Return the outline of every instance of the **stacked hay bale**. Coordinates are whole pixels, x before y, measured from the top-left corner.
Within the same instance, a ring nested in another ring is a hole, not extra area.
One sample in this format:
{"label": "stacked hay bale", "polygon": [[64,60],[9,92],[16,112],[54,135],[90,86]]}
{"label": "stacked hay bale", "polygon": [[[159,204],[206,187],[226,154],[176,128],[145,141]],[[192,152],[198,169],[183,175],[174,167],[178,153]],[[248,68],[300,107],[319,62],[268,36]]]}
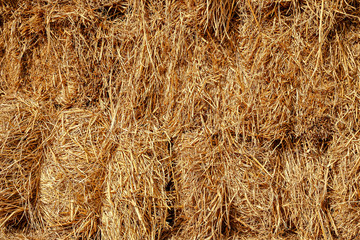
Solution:
{"label": "stacked hay bale", "polygon": [[37,103],[17,97],[0,96],[0,228],[4,227],[23,228],[27,226],[36,226],[36,205],[38,198],[40,169],[43,159],[42,148],[43,137],[43,122],[44,118]]}
{"label": "stacked hay bale", "polygon": [[[358,124],[359,76],[359,1],[289,0],[244,1],[220,0],[159,1],[155,0],[132,0],[68,1],[17,1],[0,3],[0,94],[18,91],[30,97],[34,95],[59,111],[50,137],[35,141],[42,130],[34,124],[42,118],[30,101],[16,100],[16,107],[3,106],[1,145],[1,190],[0,226],[24,226],[25,222],[36,227],[35,212],[40,216],[45,235],[51,238],[96,238],[100,236],[106,239],[138,239],[191,238],[195,239],[308,238],[354,238],[359,234],[358,153],[359,128]],[[39,181],[39,166],[42,145],[46,146],[46,159],[41,168],[41,187],[37,186]],[[109,139],[118,143],[117,150],[113,152]],[[111,128],[106,115],[109,108],[112,116]],[[115,136],[108,128],[117,130]],[[13,139],[9,132],[16,132]]]}
{"label": "stacked hay bale", "polygon": [[329,212],[324,203],[327,197],[328,177],[326,170],[327,158],[320,156],[316,156],[300,146],[294,146],[292,151],[288,150],[281,153],[280,160],[282,164],[281,169],[282,178],[280,188],[277,194],[276,210],[280,216],[279,223],[283,226],[278,234],[286,236],[295,235],[301,239],[306,238],[318,237],[322,236],[329,237],[331,236],[332,225],[328,217]]}
{"label": "stacked hay bale", "polygon": [[[350,70],[355,68],[353,54],[344,49],[345,40],[342,31],[347,29],[346,24],[352,24],[350,11],[355,11],[356,2],[352,2],[354,8],[342,1],[308,1],[304,2],[286,1],[264,1],[260,3],[253,1],[251,13],[253,21],[248,14],[240,31],[244,33],[249,28],[254,35],[241,35],[243,49],[240,60],[246,69],[240,78],[241,90],[239,97],[243,106],[253,112],[248,115],[243,109],[238,115],[242,126],[247,120],[252,128],[244,126],[242,137],[246,143],[244,149],[252,149],[253,153],[247,155],[259,162],[270,174],[254,172],[237,160],[230,165],[239,167],[241,175],[234,172],[230,189],[239,191],[234,200],[237,211],[233,218],[240,220],[236,226],[245,235],[250,233],[257,236],[278,237],[283,236],[304,238],[321,237],[328,238],[340,236],[335,223],[338,216],[333,215],[334,208],[328,203],[332,195],[333,167],[334,163],[331,159],[334,135],[337,130],[334,123],[341,120],[336,113],[339,108],[339,100],[344,98],[344,91],[339,89],[345,86],[352,88],[347,82],[355,77]],[[308,19],[300,24],[297,19]],[[340,83],[338,78],[347,80]],[[247,186],[243,183],[250,180]],[[314,9],[318,12],[314,16]],[[352,232],[356,231],[353,225]],[[348,90],[347,94],[354,90]],[[337,193],[337,197],[343,193]]]}
{"label": "stacked hay bale", "polygon": [[103,191],[103,183],[107,159],[111,152],[106,136],[108,134],[109,126],[108,118],[101,113],[78,109],[69,109],[60,113],[53,127],[53,131],[49,139],[49,143],[46,149],[46,159],[41,170],[39,208],[42,218],[42,222],[44,229],[55,232],[59,237],[70,238],[88,238],[98,237],[100,233],[99,228]]}
{"label": "stacked hay bale", "polygon": [[170,154],[168,148],[168,138],[164,132],[160,130],[154,129],[150,126],[150,128],[143,127],[135,129],[132,131],[123,131],[116,136],[117,140],[119,144],[114,156],[107,166],[107,172],[105,192],[106,194],[103,200],[104,205],[102,215],[102,238],[107,239],[162,239],[170,228],[171,216],[171,193],[168,187],[171,181],[171,175]]}

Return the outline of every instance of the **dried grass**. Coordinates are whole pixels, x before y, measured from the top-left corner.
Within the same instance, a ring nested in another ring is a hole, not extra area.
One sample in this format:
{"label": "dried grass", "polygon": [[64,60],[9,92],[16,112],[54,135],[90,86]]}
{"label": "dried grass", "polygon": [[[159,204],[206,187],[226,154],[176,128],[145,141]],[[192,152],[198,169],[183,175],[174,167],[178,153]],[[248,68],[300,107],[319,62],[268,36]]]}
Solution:
{"label": "dried grass", "polygon": [[[255,1],[213,0],[109,0],[103,1],[81,0],[0,1],[0,94],[7,96],[15,93],[24,97],[11,100],[2,96],[0,139],[2,146],[0,175],[5,196],[13,194],[14,199],[1,195],[0,226],[18,226],[18,235],[26,235],[28,231],[39,232],[48,238],[167,239],[355,239],[359,233],[358,145],[359,135],[359,37],[360,1],[356,0],[276,0]],[[20,119],[15,126],[9,125],[10,119]],[[10,164],[27,159],[20,167]],[[8,136],[11,131],[16,138],[16,143]],[[47,109],[37,116],[37,109]]]}

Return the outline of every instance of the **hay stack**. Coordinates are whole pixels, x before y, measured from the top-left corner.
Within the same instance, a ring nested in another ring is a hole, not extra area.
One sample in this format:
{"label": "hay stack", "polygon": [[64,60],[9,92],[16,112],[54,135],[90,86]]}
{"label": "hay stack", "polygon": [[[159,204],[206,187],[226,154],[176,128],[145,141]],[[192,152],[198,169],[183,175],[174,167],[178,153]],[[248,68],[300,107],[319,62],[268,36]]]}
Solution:
{"label": "hay stack", "polygon": [[42,127],[43,117],[39,107],[36,103],[29,100],[25,100],[19,97],[14,97],[0,96],[0,228],[9,227],[22,228],[26,226],[32,226],[36,225],[35,209],[38,196],[40,169],[43,158],[42,150],[43,132]]}
{"label": "hay stack", "polygon": [[39,205],[44,228],[51,231],[56,231],[58,237],[89,238],[99,237],[99,229],[98,227],[101,210],[101,202],[103,191],[103,181],[107,158],[111,153],[105,140],[105,137],[108,132],[109,126],[107,118],[102,113],[78,109],[71,109],[66,111],[62,111],[54,124],[54,128],[46,150],[46,159],[41,170]]}
{"label": "hay stack", "polygon": [[107,168],[106,187],[105,191],[107,196],[103,199],[104,205],[102,216],[102,238],[107,239],[162,239],[166,233],[170,228],[171,217],[171,203],[172,193],[168,186],[171,181],[171,175],[170,154],[168,148],[168,139],[165,133],[159,130],[153,129],[147,129],[142,127],[138,129],[134,128],[130,131],[124,131],[116,136],[119,145],[112,159]]}
{"label": "hay stack", "polygon": [[[359,123],[358,119],[360,76],[359,32],[360,0],[309,0],[305,1],[285,0],[244,1],[228,0],[190,0],[178,1],[138,0],[26,1],[0,1],[0,93],[21,92],[47,101],[45,105],[64,111],[53,124],[54,131],[46,143],[46,163],[42,165],[41,208],[37,210],[42,220],[44,230],[54,238],[97,238],[102,233],[102,238],[157,239],[168,238],[218,239],[285,238],[356,238],[359,233],[358,214],[358,157]],[[21,218],[33,224],[35,197],[28,203],[23,192],[36,190],[19,186],[29,186],[39,174],[34,155],[41,151],[36,147],[25,154],[27,161],[19,167],[4,161],[10,168],[1,168],[3,192],[14,193],[16,204],[12,215],[0,208],[0,218],[4,226],[23,226]],[[34,131],[19,130],[19,140],[25,147],[32,138],[22,138],[41,131],[26,121],[35,122],[32,110],[21,110],[22,103],[12,110],[1,110],[9,113],[3,125],[23,112],[27,117],[20,126]],[[104,109],[111,109],[119,146],[108,163],[111,135],[104,141],[109,123]],[[2,134],[2,156],[12,155],[16,159],[23,158],[12,139]],[[15,174],[23,170],[25,178]],[[9,206],[8,197],[1,204]],[[18,131],[14,128],[0,131]]]}

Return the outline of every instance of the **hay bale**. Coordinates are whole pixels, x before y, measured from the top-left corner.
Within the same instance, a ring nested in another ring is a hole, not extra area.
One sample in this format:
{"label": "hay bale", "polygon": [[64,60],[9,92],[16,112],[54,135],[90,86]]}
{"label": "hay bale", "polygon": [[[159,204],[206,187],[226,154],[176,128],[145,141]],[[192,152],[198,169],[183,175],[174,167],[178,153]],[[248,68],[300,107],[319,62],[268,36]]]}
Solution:
{"label": "hay bale", "polygon": [[175,223],[180,229],[172,235],[178,238],[203,239],[218,239],[228,236],[230,227],[229,216],[230,210],[229,205],[228,190],[226,184],[226,166],[227,160],[221,134],[214,132],[202,130],[198,131],[190,132],[179,135],[174,145],[175,163],[175,177],[177,188],[175,209],[179,212]]}
{"label": "hay bale", "polygon": [[101,200],[103,196],[103,185],[104,173],[106,165],[107,157],[111,153],[105,140],[109,129],[109,123],[107,118],[102,113],[79,109],[70,109],[59,113],[58,117],[54,125],[53,131],[46,149],[46,159],[41,170],[40,189],[39,206],[42,218],[43,228],[57,233],[59,237],[87,238],[99,236],[99,221],[101,210]]}
{"label": "hay bale", "polygon": [[356,239],[360,233],[360,223],[359,225],[360,218],[359,213],[360,207],[359,202],[360,202],[359,179],[359,159],[358,155],[359,147],[358,143],[359,139],[357,136],[352,142],[344,139],[338,142],[339,146],[336,150],[337,154],[334,154],[330,160],[333,164],[329,170],[329,175],[331,176],[331,180],[329,188],[329,196],[327,200],[329,211],[331,215],[333,227],[332,231],[334,236],[338,236],[344,239]]}
{"label": "hay bale", "polygon": [[329,184],[327,191],[328,195],[326,204],[333,224],[333,235],[346,239],[353,239],[358,237],[360,233],[360,227],[359,222],[360,218],[359,213],[360,208],[359,173],[359,127],[357,112],[354,105],[349,101],[344,100],[342,103],[344,108],[348,108],[349,111],[343,111],[335,123],[337,123],[335,129],[342,129],[334,135],[334,140],[333,145],[329,146],[328,153],[329,162],[328,166]]}
{"label": "hay bale", "polygon": [[148,129],[140,127],[132,131],[120,133],[117,137],[119,145],[114,156],[107,166],[106,188],[105,191],[106,195],[103,200],[104,204],[102,215],[102,238],[107,239],[161,239],[170,228],[169,217],[171,217],[171,202],[172,194],[167,186],[171,180],[171,173],[170,154],[168,148],[168,138],[162,131],[154,129]]}
{"label": "hay bale", "polygon": [[301,239],[314,238],[331,238],[333,233],[333,227],[330,215],[330,211],[328,203],[328,194],[330,181],[329,168],[329,160],[326,156],[310,153],[311,146],[303,148],[300,147],[296,150],[286,151],[283,156],[282,160],[283,164],[283,180],[281,204],[281,210],[283,215],[284,225],[289,232],[296,233]]}
{"label": "hay bale", "polygon": [[235,138],[232,148],[228,152],[229,159],[226,168],[227,176],[226,181],[229,191],[229,201],[231,229],[238,236],[245,238],[256,237],[269,239],[283,235],[289,237],[284,226],[284,217],[278,208],[281,206],[281,182],[280,175],[281,169],[278,151],[269,147],[271,140],[261,143],[239,138]]}
{"label": "hay bale", "polygon": [[[107,94],[104,90],[107,86],[108,76],[112,74],[116,77],[115,71],[108,68],[108,66],[117,64],[114,47],[117,43],[113,41],[116,35],[123,31],[119,23],[124,14],[120,12],[117,23],[108,24],[104,29],[98,28],[108,17],[115,17],[105,9],[103,14],[97,10],[104,7],[111,12],[113,8],[122,8],[122,4],[118,1],[100,1],[87,2],[71,1],[57,2],[53,5],[30,1],[31,3],[20,4],[17,10],[4,20],[0,40],[0,55],[2,68],[0,86],[2,90],[11,91],[20,91],[32,96],[36,95],[49,101],[58,107],[69,107],[74,106],[81,107],[98,104],[101,97]],[[98,64],[101,60],[107,62],[106,64]],[[15,25],[18,31],[12,31]],[[10,8],[6,13],[10,12]]]}
{"label": "hay bale", "polygon": [[231,155],[229,163],[229,176],[227,184],[230,192],[231,204],[231,212],[230,217],[234,230],[242,237],[256,236],[264,238],[305,239],[316,237],[332,237],[333,226],[328,216],[330,212],[326,203],[328,196],[329,177],[326,166],[329,162],[329,158],[309,150],[313,147],[299,144],[294,145],[290,142],[284,144],[281,149],[269,149],[266,144],[260,145],[249,142],[237,143],[236,151]]}
{"label": "hay bale", "polygon": [[25,100],[19,97],[14,97],[0,96],[0,197],[0,228],[7,227],[23,228],[26,226],[36,226],[36,221],[35,210],[38,197],[40,169],[43,159],[42,145],[43,139],[43,131],[42,126],[44,118],[37,103],[30,100]]}

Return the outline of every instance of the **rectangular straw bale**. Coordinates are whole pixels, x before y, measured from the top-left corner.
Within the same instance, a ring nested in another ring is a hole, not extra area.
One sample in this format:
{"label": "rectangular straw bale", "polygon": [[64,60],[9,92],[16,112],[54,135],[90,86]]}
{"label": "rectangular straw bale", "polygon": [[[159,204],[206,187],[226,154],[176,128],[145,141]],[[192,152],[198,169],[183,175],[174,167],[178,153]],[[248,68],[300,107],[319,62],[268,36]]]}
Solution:
{"label": "rectangular straw bale", "polygon": [[[116,67],[110,67],[119,64],[116,55],[121,52],[122,44],[127,44],[118,39],[116,35],[124,34],[125,28],[122,20],[124,13],[120,14],[118,21],[105,24],[108,12],[103,13],[99,10],[103,6],[99,2],[89,3],[82,1],[54,1],[52,5],[37,1],[31,4],[24,4],[4,21],[0,38],[0,63],[3,69],[0,73],[0,86],[2,90],[14,91],[18,90],[47,99],[59,107],[82,106],[91,106],[99,103],[99,98],[106,94],[105,90],[107,83],[116,77]],[[99,24],[105,27],[100,29]],[[109,6],[109,12],[113,6]],[[16,31],[12,30],[16,27]]]}
{"label": "rectangular straw bale", "polygon": [[229,162],[227,165],[227,176],[226,181],[229,191],[229,196],[231,207],[230,214],[231,226],[235,233],[243,238],[250,237],[256,237],[270,239],[284,234],[288,237],[290,236],[284,230],[283,216],[281,210],[281,194],[280,190],[282,185],[280,171],[281,173],[280,160],[277,150],[269,148],[269,143],[260,144],[250,140],[238,138],[234,142],[233,150],[229,152]]}
{"label": "rectangular straw bale", "polygon": [[348,135],[347,137],[342,134],[336,135],[334,143],[329,149],[329,182],[328,192],[329,196],[326,202],[333,225],[333,236],[342,238],[343,239],[356,239],[360,234],[360,176],[359,172],[360,168],[360,161],[359,154],[360,148],[359,142],[360,140],[358,131],[357,133]]}
{"label": "rectangular straw bale", "polygon": [[327,170],[328,158],[324,155],[311,151],[312,147],[303,142],[292,143],[287,140],[280,148],[269,148],[269,143],[260,145],[250,141],[241,141],[235,144],[235,151],[231,153],[228,175],[232,177],[227,180],[231,198],[231,211],[230,218],[232,222],[232,226],[241,237],[255,236],[267,238],[302,239],[328,237],[332,236],[333,227],[328,216],[330,212],[326,202],[328,197],[329,177]]}
{"label": "rectangular straw bale", "polygon": [[172,192],[170,190],[169,185],[171,181],[171,164],[170,153],[168,147],[168,138],[163,131],[154,129],[148,129],[144,127],[135,127],[129,131],[125,130],[117,135],[118,147],[111,161],[107,166],[106,187],[105,191],[106,195],[103,200],[104,206],[102,213],[102,239],[163,239],[163,234],[170,229]]}
{"label": "rectangular straw bale", "polygon": [[22,228],[26,226],[32,226],[36,225],[36,219],[34,214],[38,197],[40,170],[41,164],[43,160],[42,144],[43,138],[42,126],[41,126],[43,118],[38,105],[30,100],[25,100],[19,97],[14,97],[0,96],[0,228],[7,227]]}
{"label": "rectangular straw bale", "polygon": [[331,238],[333,233],[333,223],[330,215],[330,211],[328,203],[328,193],[330,186],[329,158],[324,155],[314,154],[309,150],[312,146],[305,146],[305,148],[299,147],[284,152],[282,156],[283,170],[282,174],[283,178],[282,182],[280,211],[282,212],[285,229],[290,232],[295,233],[302,239],[315,238]]}
{"label": "rectangular straw bale", "polygon": [[103,189],[104,172],[106,167],[107,155],[111,154],[106,139],[109,127],[109,122],[107,118],[103,113],[74,108],[60,112],[54,126],[53,131],[46,149],[46,158],[43,166],[41,170],[40,189],[40,195],[39,202],[43,225],[46,230],[56,232],[59,238],[73,238],[77,239],[82,238],[86,239],[99,237],[100,231],[98,227],[101,210]]}
{"label": "rectangular straw bale", "polygon": [[175,180],[178,187],[176,195],[176,202],[175,209],[180,213],[176,217],[176,224],[179,224],[179,231],[174,233],[174,238],[201,239],[218,239],[226,236],[229,232],[229,205],[228,192],[225,179],[229,177],[226,173],[226,165],[228,164],[222,138],[221,133],[202,130],[187,132],[178,136],[175,142],[174,147]]}

